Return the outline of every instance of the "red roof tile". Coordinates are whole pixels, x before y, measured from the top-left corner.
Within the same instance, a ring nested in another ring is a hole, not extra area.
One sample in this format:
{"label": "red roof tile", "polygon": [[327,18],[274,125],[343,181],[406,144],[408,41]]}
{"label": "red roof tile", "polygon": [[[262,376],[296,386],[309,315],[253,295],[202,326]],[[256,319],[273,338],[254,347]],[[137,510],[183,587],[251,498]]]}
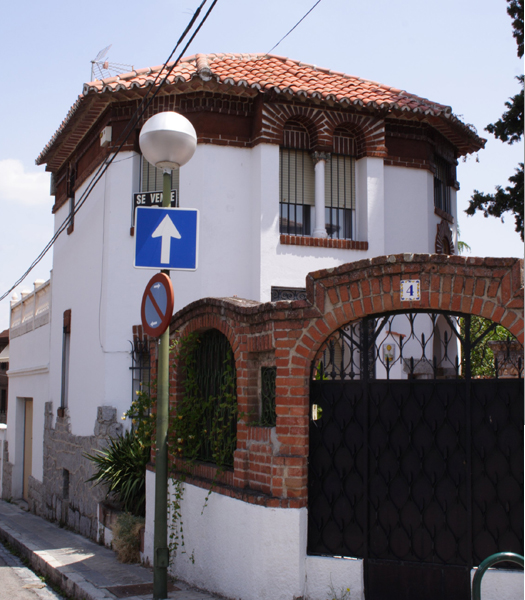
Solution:
{"label": "red roof tile", "polygon": [[[456,127],[460,128],[467,137],[475,138],[474,146],[483,147],[483,141],[469,126],[464,124],[455,117],[449,107],[386,85],[292,60],[284,57],[264,54],[199,54],[182,59],[171,71],[167,80],[168,85],[189,82],[196,77],[206,81],[215,79],[219,84],[242,85],[256,89],[284,94],[293,94],[308,98],[317,98],[341,103],[345,106],[356,105],[379,109],[406,111],[447,120]],[[149,87],[155,82],[160,83],[171,68],[170,64],[164,71],[161,66],[140,69],[103,80],[97,80],[84,84],[83,92],[56,133],[37,159],[37,164],[43,164],[47,153],[68,122],[84,100],[104,94]]]}
{"label": "red roof tile", "polygon": [[[220,83],[225,83],[226,79],[232,80],[235,85],[244,80],[249,86],[259,85],[263,89],[304,91],[308,97],[317,91],[323,99],[331,95],[341,100],[345,99],[351,103],[359,103],[363,101],[382,103],[390,107],[400,107],[408,105],[415,111],[430,111],[434,114],[451,113],[451,108],[385,85],[337,72],[331,71],[281,57],[263,54],[199,54],[183,59],[170,73],[167,83],[173,84],[179,78],[187,82],[206,71]],[[96,80],[84,85],[84,95],[96,92],[116,91],[136,87],[142,87],[159,75],[162,65],[148,69],[142,69],[103,80]]]}

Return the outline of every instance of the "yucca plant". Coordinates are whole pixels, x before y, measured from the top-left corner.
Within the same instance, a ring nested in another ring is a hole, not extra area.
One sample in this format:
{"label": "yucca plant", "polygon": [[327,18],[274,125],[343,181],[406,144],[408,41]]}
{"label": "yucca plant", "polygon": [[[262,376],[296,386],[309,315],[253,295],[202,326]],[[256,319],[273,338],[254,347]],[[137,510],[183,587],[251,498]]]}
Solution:
{"label": "yucca plant", "polygon": [[92,461],[97,467],[96,473],[86,481],[93,481],[97,484],[104,483],[108,485],[106,497],[115,495],[122,505],[123,510],[136,516],[143,517],[145,513],[145,482],[146,466],[150,457],[150,444],[141,440],[135,431],[126,431],[122,436],[112,439],[106,449],[97,451],[96,454],[86,454],[85,457]]}

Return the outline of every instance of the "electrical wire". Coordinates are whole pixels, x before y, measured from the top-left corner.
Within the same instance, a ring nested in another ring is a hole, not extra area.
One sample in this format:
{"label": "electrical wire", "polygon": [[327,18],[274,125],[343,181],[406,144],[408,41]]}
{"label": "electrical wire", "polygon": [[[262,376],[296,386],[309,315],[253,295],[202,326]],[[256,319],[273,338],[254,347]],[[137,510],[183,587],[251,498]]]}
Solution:
{"label": "electrical wire", "polygon": [[308,16],[321,1],[322,0],[318,0],[306,14],[297,22],[295,26],[278,41],[266,54],[270,54],[291,32]]}
{"label": "electrical wire", "polygon": [[6,298],[28,275],[47,253],[61,234],[66,230],[73,217],[78,212],[89,196],[98,182],[106,172],[124,145],[133,130],[166,82],[169,76],[184,54],[210,15],[218,0],[214,0],[203,18],[185,46],[147,102],[146,98],[150,95],[162,73],[180,45],[193,26],[207,0],[203,0],[197,9],[174,48],[158,73],[153,83],[147,91],[139,106],[119,137],[116,143],[124,136],[124,138],[112,156],[104,161],[98,169],[71,212],[57,230],[51,239],[26,271],[15,283],[10,289],[0,296],[0,302]]}

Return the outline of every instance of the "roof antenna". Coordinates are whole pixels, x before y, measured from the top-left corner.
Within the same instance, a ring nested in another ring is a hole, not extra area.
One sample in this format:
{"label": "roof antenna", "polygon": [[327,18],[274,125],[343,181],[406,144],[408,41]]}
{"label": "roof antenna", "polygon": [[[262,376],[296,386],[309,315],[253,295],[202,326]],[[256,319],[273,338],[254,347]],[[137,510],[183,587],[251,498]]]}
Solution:
{"label": "roof antenna", "polygon": [[98,79],[104,79],[121,73],[128,72],[133,70],[133,65],[114,63],[109,63],[107,54],[112,46],[111,44],[98,53],[95,59],[91,60],[91,81]]}

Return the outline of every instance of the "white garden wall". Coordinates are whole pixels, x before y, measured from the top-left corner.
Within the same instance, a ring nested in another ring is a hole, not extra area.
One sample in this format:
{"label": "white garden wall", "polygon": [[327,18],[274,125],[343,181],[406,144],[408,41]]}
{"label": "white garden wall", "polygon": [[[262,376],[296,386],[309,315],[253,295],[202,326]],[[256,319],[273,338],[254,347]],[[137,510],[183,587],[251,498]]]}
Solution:
{"label": "white garden wall", "polygon": [[[243,600],[290,600],[303,596],[311,600],[326,600],[330,584],[339,589],[344,585],[352,590],[351,600],[363,600],[362,561],[306,556],[307,509],[268,508],[247,503],[214,493],[207,498],[208,492],[194,485],[184,484],[181,517],[184,533],[184,547],[179,546],[171,571],[176,576],[200,588]],[[154,484],[155,473],[147,471],[147,508],[144,558],[153,564]],[[170,498],[174,498],[174,487],[170,484]]]}

